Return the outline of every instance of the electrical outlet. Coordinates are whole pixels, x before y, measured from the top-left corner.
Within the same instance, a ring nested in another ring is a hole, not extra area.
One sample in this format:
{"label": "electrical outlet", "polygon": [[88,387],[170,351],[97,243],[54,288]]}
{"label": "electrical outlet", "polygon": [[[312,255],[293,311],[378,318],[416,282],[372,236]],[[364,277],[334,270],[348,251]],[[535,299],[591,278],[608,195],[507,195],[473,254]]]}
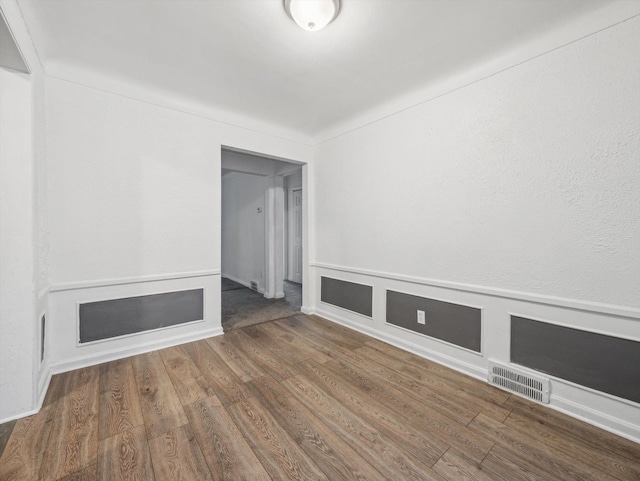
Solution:
{"label": "electrical outlet", "polygon": [[419,310],[417,310],[417,323],[420,324],[426,324],[425,317],[425,311]]}

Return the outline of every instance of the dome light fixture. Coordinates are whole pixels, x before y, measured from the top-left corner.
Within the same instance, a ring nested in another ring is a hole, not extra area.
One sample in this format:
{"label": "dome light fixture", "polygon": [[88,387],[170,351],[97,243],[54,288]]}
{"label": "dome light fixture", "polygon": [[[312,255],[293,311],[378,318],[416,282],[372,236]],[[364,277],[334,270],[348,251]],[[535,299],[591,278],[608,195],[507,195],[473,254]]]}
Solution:
{"label": "dome light fixture", "polygon": [[284,7],[287,14],[302,28],[309,31],[317,31],[322,29],[337,17],[340,7],[340,0],[284,0]]}

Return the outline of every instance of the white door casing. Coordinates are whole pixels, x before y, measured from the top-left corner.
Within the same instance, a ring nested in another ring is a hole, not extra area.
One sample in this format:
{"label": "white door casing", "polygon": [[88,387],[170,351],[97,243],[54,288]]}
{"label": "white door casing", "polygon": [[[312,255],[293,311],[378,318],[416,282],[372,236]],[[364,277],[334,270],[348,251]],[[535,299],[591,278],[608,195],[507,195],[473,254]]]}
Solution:
{"label": "white door casing", "polygon": [[302,193],[302,189],[294,189],[291,193],[289,208],[289,268],[288,277],[290,281],[301,283],[302,281]]}

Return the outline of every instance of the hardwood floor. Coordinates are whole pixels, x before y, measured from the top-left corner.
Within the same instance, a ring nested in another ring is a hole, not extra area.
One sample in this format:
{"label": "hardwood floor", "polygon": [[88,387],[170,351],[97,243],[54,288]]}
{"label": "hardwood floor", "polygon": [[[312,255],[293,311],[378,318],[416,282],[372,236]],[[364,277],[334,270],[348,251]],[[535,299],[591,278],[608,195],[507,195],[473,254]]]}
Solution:
{"label": "hardwood floor", "polygon": [[300,315],[238,330],[216,337],[54,376],[41,413],[16,421],[0,460],[0,480],[240,480],[257,481],[280,480],[475,480],[479,481],[562,480],[640,480],[640,445],[611,434],[315,316]]}

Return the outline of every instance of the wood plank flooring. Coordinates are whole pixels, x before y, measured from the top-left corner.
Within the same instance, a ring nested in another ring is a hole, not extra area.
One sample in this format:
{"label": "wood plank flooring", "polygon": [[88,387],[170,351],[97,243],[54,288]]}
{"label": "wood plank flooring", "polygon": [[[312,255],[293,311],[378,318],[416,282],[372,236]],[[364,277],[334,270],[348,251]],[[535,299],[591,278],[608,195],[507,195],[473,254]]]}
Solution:
{"label": "wood plank flooring", "polygon": [[640,480],[640,445],[616,436],[315,316],[299,315],[238,330],[216,337],[54,376],[42,410],[9,426],[10,435],[0,459],[0,481],[17,480],[156,480],[244,480],[251,481],[287,480],[394,480],[546,481],[565,480],[605,481]]}

